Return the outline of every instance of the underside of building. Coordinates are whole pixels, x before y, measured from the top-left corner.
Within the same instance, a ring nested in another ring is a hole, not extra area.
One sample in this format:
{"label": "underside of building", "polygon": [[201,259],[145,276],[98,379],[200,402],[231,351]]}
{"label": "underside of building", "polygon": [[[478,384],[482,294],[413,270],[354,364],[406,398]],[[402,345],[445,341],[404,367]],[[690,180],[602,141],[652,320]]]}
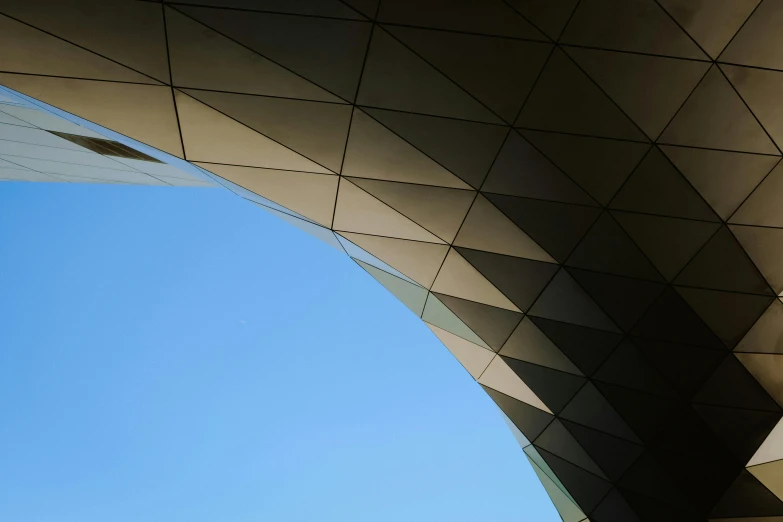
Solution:
{"label": "underside of building", "polygon": [[783,521],[783,248],[783,0],[0,0],[0,87],[0,152],[0,180],[224,186],[345,252],[422,319],[499,406],[565,522]]}

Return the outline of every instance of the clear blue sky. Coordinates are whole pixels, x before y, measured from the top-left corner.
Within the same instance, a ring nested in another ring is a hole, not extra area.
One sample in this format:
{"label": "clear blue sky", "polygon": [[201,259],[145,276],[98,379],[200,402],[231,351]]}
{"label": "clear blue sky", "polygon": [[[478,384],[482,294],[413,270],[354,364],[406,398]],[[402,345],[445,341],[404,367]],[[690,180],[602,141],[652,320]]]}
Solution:
{"label": "clear blue sky", "polygon": [[1,182],[0,201],[0,522],[551,522],[559,518],[495,406],[423,324],[347,257],[225,190]]}

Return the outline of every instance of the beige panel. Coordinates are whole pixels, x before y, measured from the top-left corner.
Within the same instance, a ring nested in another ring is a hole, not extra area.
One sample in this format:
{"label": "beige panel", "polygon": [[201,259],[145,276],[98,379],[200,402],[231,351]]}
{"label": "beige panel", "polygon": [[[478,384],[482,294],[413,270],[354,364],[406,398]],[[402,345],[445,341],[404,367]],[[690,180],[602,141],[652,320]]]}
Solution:
{"label": "beige panel", "polygon": [[360,110],[355,108],[342,173],[346,176],[404,182],[455,188],[470,189],[472,188],[450,172]]}
{"label": "beige panel", "polygon": [[499,357],[495,357],[478,380],[483,385],[551,414],[552,412],[503,360]]}
{"label": "beige panel", "polygon": [[475,192],[462,190],[357,178],[351,178],[352,182],[435,234],[446,242],[453,241],[475,197]]}
{"label": "beige panel", "polygon": [[554,263],[557,262],[482,195],[478,195],[454,242],[454,245],[518,257]]}
{"label": "beige panel", "polygon": [[747,464],[747,467],[783,459],[783,420],[781,420],[769,434],[765,440]]}
{"label": "beige panel", "polygon": [[322,173],[329,173],[328,170],[291,150],[182,93],[175,90],[178,111],[187,160],[250,166],[267,168]]}
{"label": "beige panel", "polygon": [[783,501],[783,460],[772,462],[748,468],[751,473],[774,494]]}
{"label": "beige panel", "polygon": [[463,366],[470,374],[474,379],[478,379],[490,363],[495,355],[495,353],[468,341],[447,331],[430,324],[425,323]]}
{"label": "beige panel", "polygon": [[0,15],[0,70],[33,74],[44,74],[48,76],[61,76],[129,82],[159,84],[154,80],[113,62],[41,31]]}
{"label": "beige panel", "polygon": [[339,231],[353,232],[436,243],[443,243],[441,240],[393,209],[343,178],[339,188],[337,206],[335,213],[333,229]]}
{"label": "beige panel", "polygon": [[111,82],[54,78],[25,75],[0,74],[0,84],[127,136],[141,142],[179,157],[183,157],[176,116],[170,87],[161,86],[125,84]]}
{"label": "beige panel", "polygon": [[248,95],[189,89],[184,89],[183,92],[237,121],[336,173],[340,170],[347,137],[352,109],[348,105],[288,99],[276,97]]}
{"label": "beige panel", "polygon": [[467,261],[453,249],[449,252],[431,290],[436,292],[517,312],[522,312],[496,288],[479,272]]}
{"label": "beige panel", "polygon": [[334,175],[319,174],[214,164],[197,164],[201,167],[299,214],[327,227],[331,225],[337,191],[338,177]]}
{"label": "beige panel", "polygon": [[183,87],[324,101],[341,102],[337,97],[258,54],[170,8],[166,8],[166,16],[173,85]]}
{"label": "beige panel", "polygon": [[358,246],[418,283],[427,288],[431,287],[449,249],[447,245],[405,240],[346,232],[342,232],[341,235]]}

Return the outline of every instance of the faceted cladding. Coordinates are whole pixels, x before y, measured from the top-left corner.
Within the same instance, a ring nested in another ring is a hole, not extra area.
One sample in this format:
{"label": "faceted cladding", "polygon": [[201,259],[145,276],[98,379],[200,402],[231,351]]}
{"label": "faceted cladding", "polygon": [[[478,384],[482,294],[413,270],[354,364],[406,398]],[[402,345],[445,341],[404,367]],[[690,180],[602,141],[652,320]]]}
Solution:
{"label": "faceted cladding", "polygon": [[180,2],[132,0],[0,0],[0,84],[189,161],[286,209],[283,217],[341,247],[424,321],[503,410],[561,515],[566,522],[783,521],[783,263],[783,165],[783,1],[779,0],[329,0],[189,0]]}

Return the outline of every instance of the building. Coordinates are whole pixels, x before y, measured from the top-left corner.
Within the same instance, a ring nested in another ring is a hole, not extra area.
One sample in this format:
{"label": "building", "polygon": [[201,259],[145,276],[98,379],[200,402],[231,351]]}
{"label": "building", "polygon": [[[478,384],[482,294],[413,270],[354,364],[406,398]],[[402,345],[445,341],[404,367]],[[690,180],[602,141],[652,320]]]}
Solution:
{"label": "building", "polygon": [[[783,168],[780,164],[783,136],[783,0],[345,0],[0,0],[0,84],[12,90],[0,107],[0,179],[223,185],[344,250],[426,322],[504,412],[565,521],[783,521],[783,263]],[[48,109],[40,101],[96,125]]]}

